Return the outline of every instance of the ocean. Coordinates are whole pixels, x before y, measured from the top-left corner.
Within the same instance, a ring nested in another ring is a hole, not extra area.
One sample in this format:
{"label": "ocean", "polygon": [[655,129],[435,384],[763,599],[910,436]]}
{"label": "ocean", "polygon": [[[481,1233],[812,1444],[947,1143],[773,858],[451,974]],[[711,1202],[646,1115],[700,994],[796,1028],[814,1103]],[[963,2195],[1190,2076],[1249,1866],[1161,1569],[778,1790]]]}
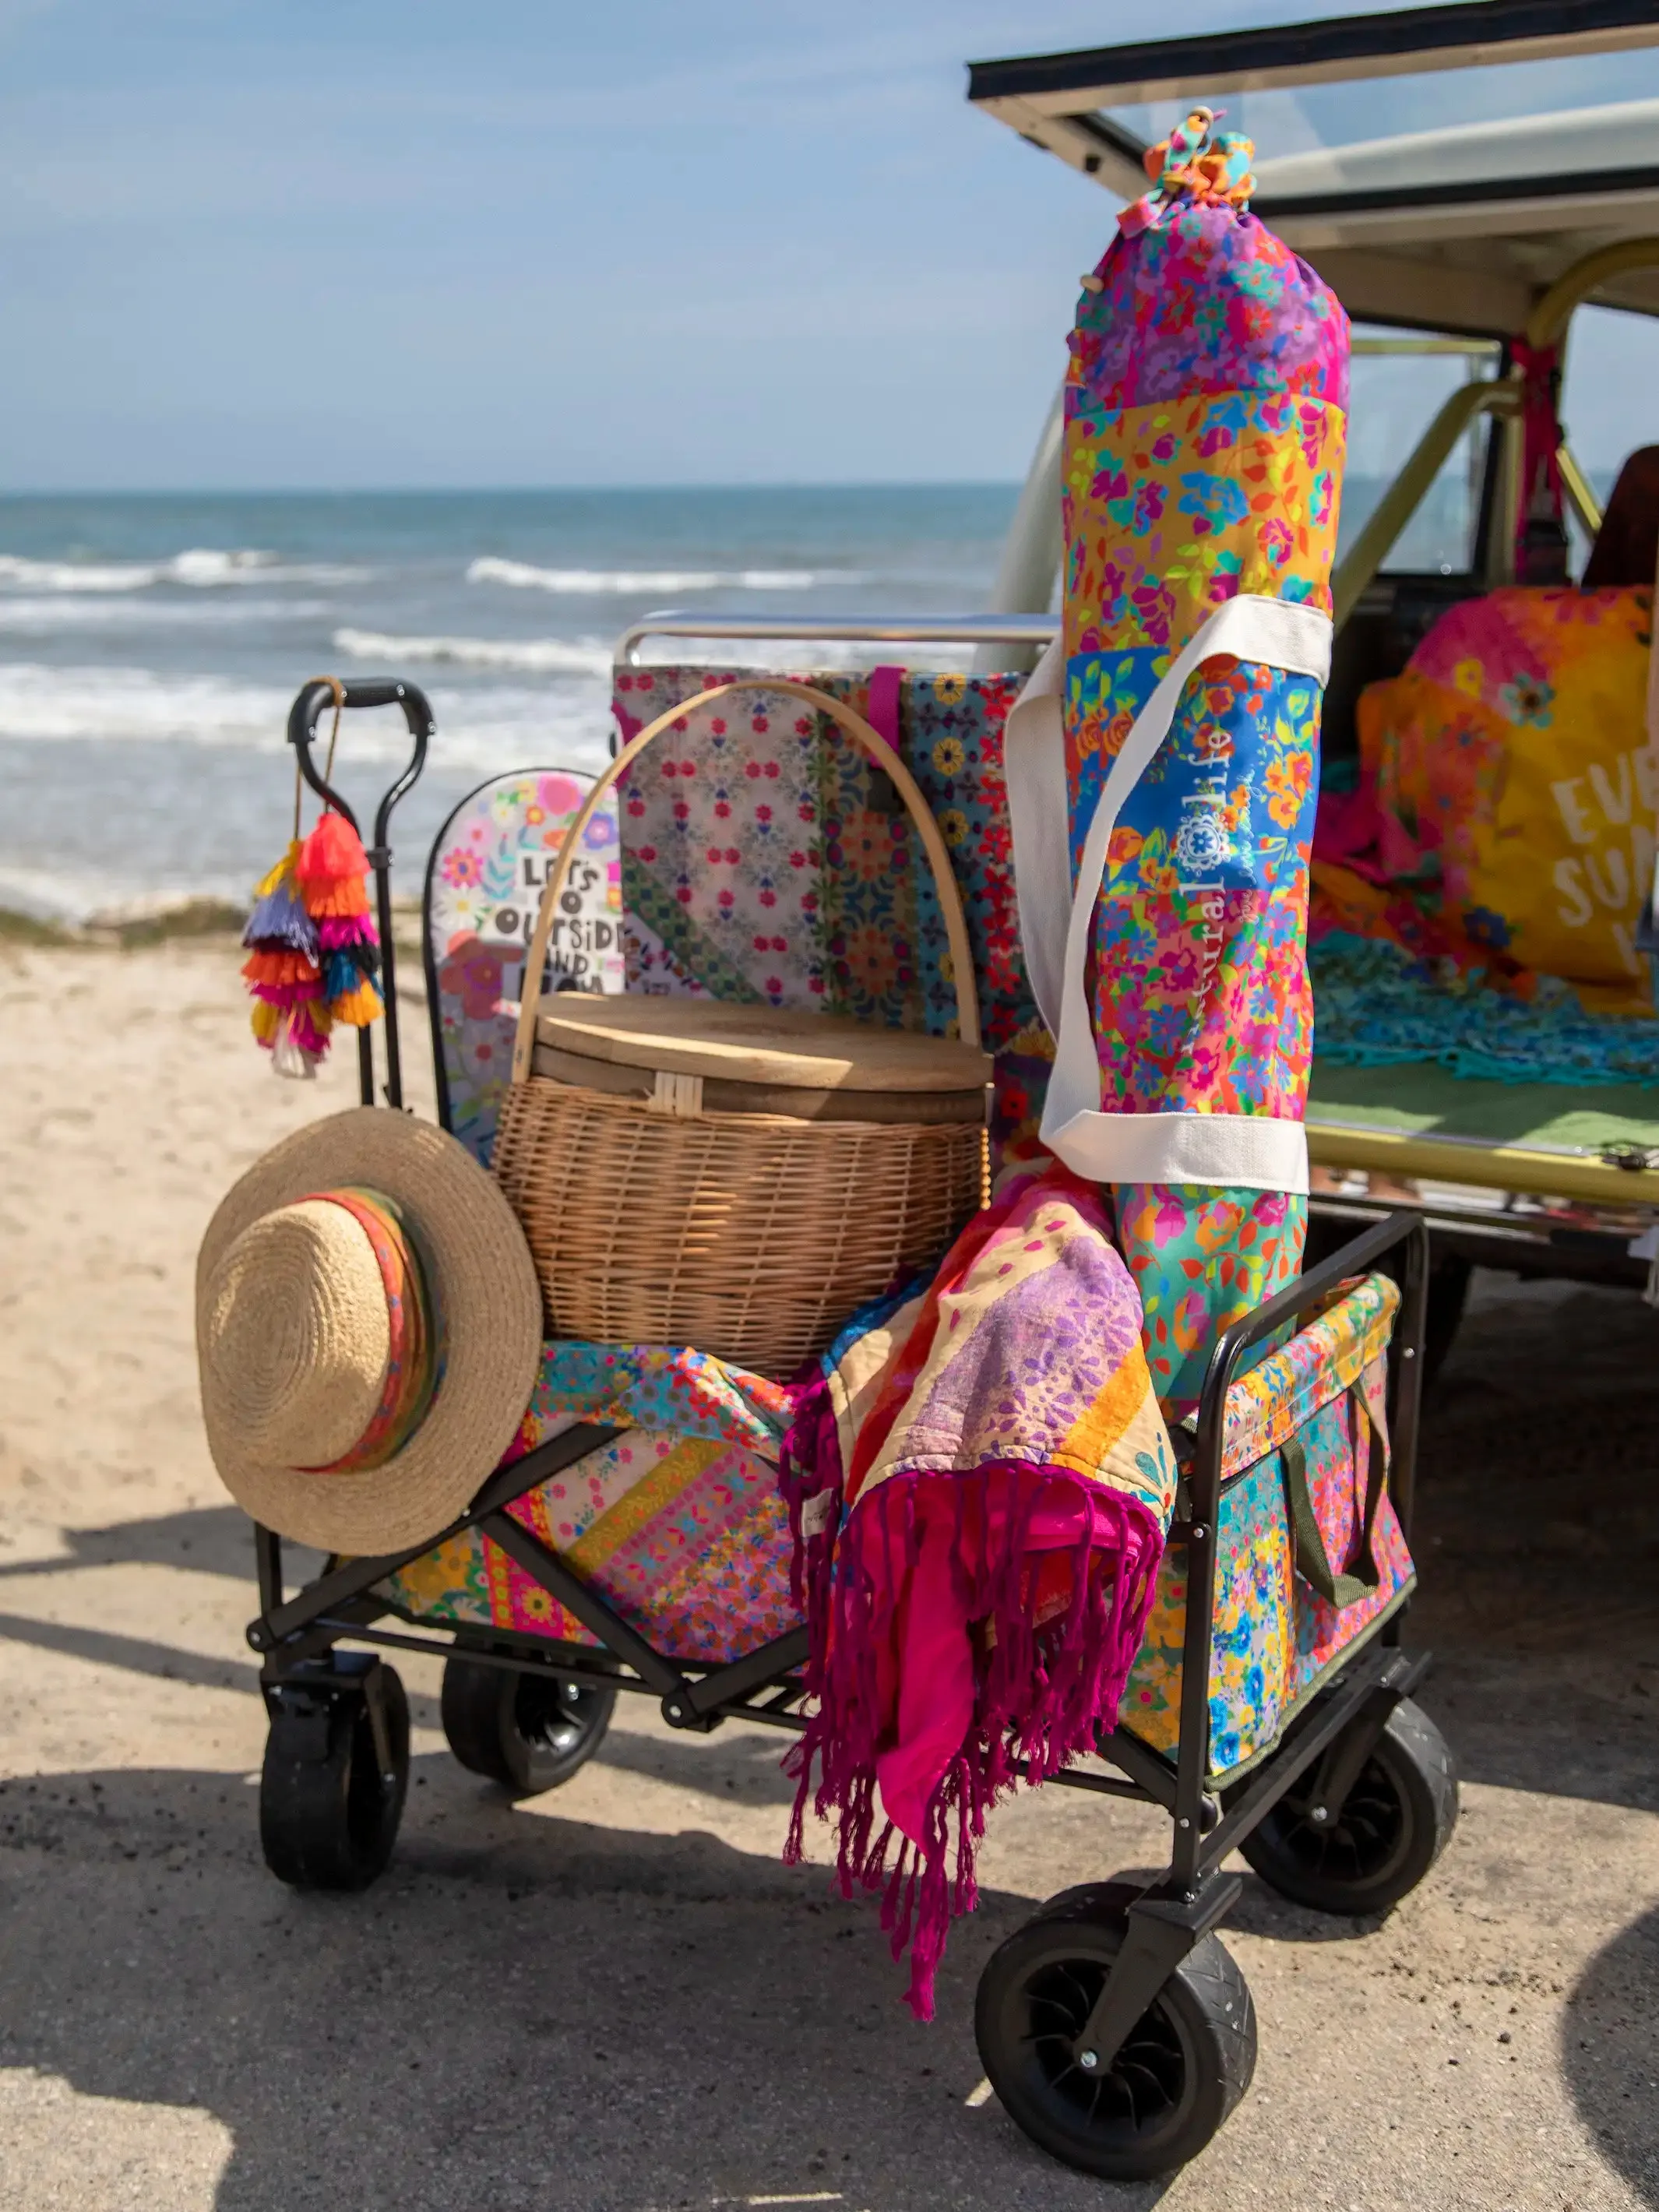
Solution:
{"label": "ocean", "polygon": [[[963,612],[986,605],[1018,487],[963,486],[252,495],[0,497],[0,906],[64,921],[197,893],[240,900],[282,849],[293,816],[293,761],[284,738],[287,709],[301,682],[319,674],[405,676],[428,692],[439,726],[422,781],[393,819],[396,890],[417,894],[427,852],[450,809],[486,777],[531,767],[598,768],[610,754],[611,651],[623,628],[650,611],[793,614]],[[337,781],[360,816],[368,815],[408,750],[400,714],[351,714],[343,723]],[[728,647],[721,657],[781,667],[854,662],[868,647]],[[1420,516],[1401,554],[1414,564],[1437,566],[1456,537],[1449,512]],[[1369,511],[1381,485],[1351,477],[1344,505],[1345,538]],[[960,665],[959,648],[912,648],[919,665]],[[702,658],[694,644],[659,644],[654,657]]]}
{"label": "ocean", "polygon": [[[74,496],[0,498],[0,906],[63,921],[193,892],[240,899],[281,851],[293,816],[293,759],[284,737],[287,709],[301,682],[317,674],[407,676],[428,694],[438,726],[422,781],[394,817],[395,888],[414,895],[435,831],[455,804],[488,775],[535,766],[595,769],[609,756],[611,648],[629,622],[662,608],[777,613],[963,611],[985,605],[1018,488],[978,486],[306,495]],[[342,726],[337,781],[360,815],[371,808],[408,750],[400,714],[349,714]],[[818,646],[809,658],[823,665],[862,651]],[[737,657],[763,665],[770,648],[749,647]]]}

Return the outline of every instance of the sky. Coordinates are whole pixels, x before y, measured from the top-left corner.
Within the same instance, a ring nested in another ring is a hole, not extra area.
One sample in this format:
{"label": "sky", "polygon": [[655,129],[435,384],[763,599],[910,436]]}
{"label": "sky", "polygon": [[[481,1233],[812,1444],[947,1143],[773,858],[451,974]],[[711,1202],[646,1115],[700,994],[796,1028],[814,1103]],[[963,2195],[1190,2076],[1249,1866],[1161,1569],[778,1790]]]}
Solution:
{"label": "sky", "polygon": [[[1078,276],[1104,248],[1115,203],[965,103],[965,61],[1147,36],[1146,0],[0,0],[0,489],[174,489],[1003,480],[1020,477],[1060,372]],[[1627,402],[1659,386],[1615,345],[1588,410],[1592,441],[1626,451]],[[1261,21],[1256,0],[1182,0],[1182,33]]]}

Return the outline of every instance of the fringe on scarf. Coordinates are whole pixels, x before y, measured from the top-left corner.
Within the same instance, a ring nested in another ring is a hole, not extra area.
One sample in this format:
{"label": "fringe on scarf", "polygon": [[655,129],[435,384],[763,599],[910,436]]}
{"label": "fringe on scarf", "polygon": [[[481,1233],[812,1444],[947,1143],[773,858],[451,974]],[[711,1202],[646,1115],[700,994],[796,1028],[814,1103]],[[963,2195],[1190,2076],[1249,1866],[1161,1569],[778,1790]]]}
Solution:
{"label": "fringe on scarf", "polygon": [[[1000,1461],[969,1473],[893,1476],[859,1499],[837,1543],[834,1525],[802,1538],[802,1505],[825,1489],[824,1469],[839,1470],[833,1427],[823,1436],[829,1394],[806,1388],[784,1450],[799,1591],[806,1600],[812,1640],[806,1683],[818,1706],[784,1762],[798,1787],[784,1859],[800,1861],[806,1808],[838,1823],[836,1883],[842,1895],[881,1890],[881,1919],[896,1961],[910,1949],[909,2008],[920,2021],[933,2018],[934,1982],[951,1920],[976,1905],[975,1857],[988,1810],[1023,1778],[1036,1785],[1088,1750],[1111,1728],[1152,1608],[1164,1540],[1158,1518],[1139,1499],[1054,1466]],[[975,1697],[968,1734],[928,1799],[921,1842],[897,1838],[890,1820],[877,1832],[876,1762],[890,1724],[879,1680],[880,1653],[893,1646],[902,1596],[934,1516],[921,1510],[927,1492],[948,1505],[953,1587],[973,1645]],[[1069,1585],[1046,1620],[1036,1585],[1048,1551],[1027,1549],[1032,1517],[1040,1507],[1075,1509],[1080,1533],[1069,1548]]]}

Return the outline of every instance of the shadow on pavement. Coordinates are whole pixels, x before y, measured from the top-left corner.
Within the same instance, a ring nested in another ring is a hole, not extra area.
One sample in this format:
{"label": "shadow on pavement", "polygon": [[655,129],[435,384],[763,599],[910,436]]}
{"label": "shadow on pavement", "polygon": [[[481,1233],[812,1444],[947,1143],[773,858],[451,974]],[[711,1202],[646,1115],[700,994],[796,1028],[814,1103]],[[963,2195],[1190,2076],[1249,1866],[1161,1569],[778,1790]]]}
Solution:
{"label": "shadow on pavement", "polygon": [[[49,1559],[0,1562],[0,1581],[55,1576],[88,1567],[136,1564],[181,1567],[240,1580],[248,1588],[250,1616],[254,1610],[252,1524],[239,1507],[228,1503],[222,1506],[195,1508],[97,1528],[64,1530],[64,1553]],[[290,1547],[289,1580],[313,1571],[320,1555]]]}
{"label": "shadow on pavement", "polygon": [[879,2212],[1139,2211],[1163,2193],[1156,2185],[1115,2191],[1053,2164],[1021,2137],[996,2106],[965,2106],[981,2073],[970,2030],[974,1978],[988,1949],[1030,1912],[1029,1900],[988,1895],[977,1923],[959,1929],[940,1983],[939,2022],[926,2033],[911,2023],[868,1908],[831,1900],[822,1868],[788,1871],[696,1832],[657,1837],[511,1812],[440,1758],[419,1759],[399,1855],[379,1886],[358,1897],[301,1896],[277,1886],[258,1859],[253,1790],[237,1777],[167,1771],[90,1773],[0,1785],[0,2063],[59,2075],[82,2093],[210,2112],[234,2140],[216,2198],[220,2212],[471,2211],[631,2212],[769,2196]]}
{"label": "shadow on pavement", "polygon": [[1626,1927],[1592,1960],[1570,1996],[1562,2037],[1562,2067],[1585,2127],[1593,2135],[1603,2158],[1626,2179],[1648,2206],[1659,2207],[1659,1911],[1655,1910]]}
{"label": "shadow on pavement", "polygon": [[1652,1353],[1659,1318],[1632,1293],[1542,1285],[1528,1289],[1477,1274],[1477,1296],[1425,1412],[1413,1547],[1421,1579],[1406,1640],[1437,1655],[1425,1698],[1452,1743],[1466,1780],[1659,1810],[1659,1491],[1647,1472],[1659,1464],[1659,1365]]}

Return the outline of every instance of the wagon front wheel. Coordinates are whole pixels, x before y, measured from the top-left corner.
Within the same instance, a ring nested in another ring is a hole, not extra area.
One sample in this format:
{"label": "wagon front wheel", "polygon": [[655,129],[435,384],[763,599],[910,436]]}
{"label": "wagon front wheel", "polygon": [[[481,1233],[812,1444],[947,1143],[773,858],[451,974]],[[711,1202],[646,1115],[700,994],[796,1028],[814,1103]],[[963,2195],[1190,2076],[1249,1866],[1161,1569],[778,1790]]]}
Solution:
{"label": "wagon front wheel", "polygon": [[378,1659],[338,1654],[331,1664],[297,1672],[265,1690],[270,1724],[260,1783],[259,1823],[263,1855],[272,1874],[295,1888],[349,1891],[365,1888],[384,1869],[395,1843],[407,1790],[410,1768],[410,1722],[406,1696],[398,1674]]}
{"label": "wagon front wheel", "polygon": [[980,1980],[975,2030],[986,2075],[1012,2120],[1041,2147],[1067,2164],[1103,2179],[1125,2181],[1149,2179],[1188,2162],[1210,2142],[1243,2095],[1254,2072],[1256,2043],[1253,2004],[1241,1972],[1216,1936],[1207,1934],[1175,1969],[1108,2066],[1090,2068],[1077,2042],[1127,1937],[1127,1903],[1135,1893],[1113,1883],[1066,1894],[1014,1933],[993,1956]]}

